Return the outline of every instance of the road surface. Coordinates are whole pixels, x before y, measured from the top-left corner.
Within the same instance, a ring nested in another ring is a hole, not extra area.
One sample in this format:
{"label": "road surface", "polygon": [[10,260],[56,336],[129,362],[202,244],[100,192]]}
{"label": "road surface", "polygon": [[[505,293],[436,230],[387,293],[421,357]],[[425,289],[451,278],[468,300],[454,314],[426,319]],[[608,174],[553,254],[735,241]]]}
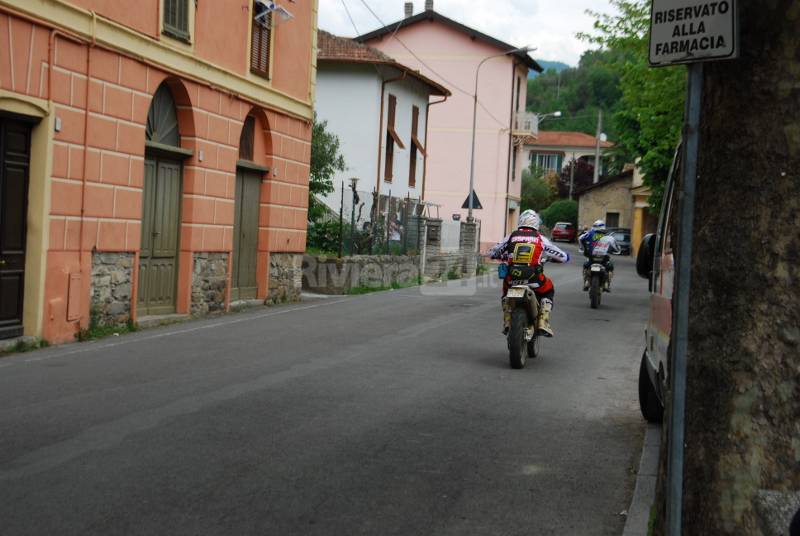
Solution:
{"label": "road surface", "polygon": [[632,259],[619,259],[614,288],[599,310],[591,310],[580,286],[580,263],[546,268],[558,286],[553,321],[556,338],[542,342],[542,356],[518,371],[509,369],[495,277],[360,296],[326,298],[289,306],[261,309],[86,343],[0,358],[0,531],[4,535],[216,534],[301,535],[620,535],[631,495],[644,425],[638,412],[636,383],[647,299],[646,284],[635,276]]}

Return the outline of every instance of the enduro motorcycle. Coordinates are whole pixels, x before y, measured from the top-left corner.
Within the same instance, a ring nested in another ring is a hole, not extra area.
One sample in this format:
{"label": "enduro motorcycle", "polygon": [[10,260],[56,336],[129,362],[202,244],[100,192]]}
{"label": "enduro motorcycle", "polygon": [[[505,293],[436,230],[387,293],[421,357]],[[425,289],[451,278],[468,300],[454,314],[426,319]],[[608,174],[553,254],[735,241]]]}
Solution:
{"label": "enduro motorcycle", "polygon": [[603,256],[593,256],[592,257],[592,263],[589,268],[589,275],[590,279],[589,290],[590,306],[594,309],[598,308],[601,302],[602,295],[608,276],[608,272],[603,262]]}
{"label": "enduro motorcycle", "polygon": [[[508,283],[508,290],[502,301],[510,365],[514,369],[524,368],[528,359],[533,359],[539,355],[539,337],[537,331],[537,325],[539,314],[539,303],[533,290],[539,286],[539,276],[542,270],[542,266],[530,266],[522,264],[516,264],[512,262],[508,264],[501,264],[499,272],[501,279],[506,279]],[[517,248],[526,247],[521,245]]]}
{"label": "enduro motorcycle", "polygon": [[605,260],[608,255],[609,245],[606,241],[599,241],[594,244],[589,254],[590,264],[585,275],[589,281],[589,295],[591,308],[595,309],[600,306],[603,292],[607,287],[607,282],[609,275],[605,264]]}

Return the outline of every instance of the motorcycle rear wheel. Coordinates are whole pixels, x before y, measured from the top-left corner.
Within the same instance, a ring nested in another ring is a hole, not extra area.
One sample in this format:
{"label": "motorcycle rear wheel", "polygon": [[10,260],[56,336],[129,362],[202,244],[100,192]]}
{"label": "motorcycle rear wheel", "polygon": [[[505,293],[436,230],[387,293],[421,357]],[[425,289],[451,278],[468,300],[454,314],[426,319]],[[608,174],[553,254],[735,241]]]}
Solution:
{"label": "motorcycle rear wheel", "polygon": [[590,297],[590,304],[591,308],[595,309],[599,307],[601,300],[602,289],[601,288],[601,279],[600,275],[595,273],[591,277],[590,289],[589,293]]}
{"label": "motorcycle rear wheel", "polygon": [[520,369],[524,368],[527,361],[528,353],[528,344],[525,340],[525,330],[528,324],[528,319],[527,314],[524,309],[517,307],[512,311],[511,320],[511,326],[508,335],[508,341],[510,365],[512,369]]}

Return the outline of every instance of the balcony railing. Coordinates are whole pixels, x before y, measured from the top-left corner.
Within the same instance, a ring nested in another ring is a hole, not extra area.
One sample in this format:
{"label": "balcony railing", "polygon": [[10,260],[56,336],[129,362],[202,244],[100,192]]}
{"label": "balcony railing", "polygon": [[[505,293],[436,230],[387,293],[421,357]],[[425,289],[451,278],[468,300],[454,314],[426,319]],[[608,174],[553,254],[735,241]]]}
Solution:
{"label": "balcony railing", "polygon": [[538,135],[538,118],[537,114],[528,112],[519,112],[514,115],[513,135],[523,136]]}

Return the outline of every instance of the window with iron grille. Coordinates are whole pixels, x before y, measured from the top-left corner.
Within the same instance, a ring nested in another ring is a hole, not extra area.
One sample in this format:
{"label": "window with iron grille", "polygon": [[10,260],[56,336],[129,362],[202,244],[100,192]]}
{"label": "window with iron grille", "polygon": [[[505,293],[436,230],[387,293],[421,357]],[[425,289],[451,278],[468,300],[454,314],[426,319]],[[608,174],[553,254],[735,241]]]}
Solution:
{"label": "window with iron grille", "polygon": [[251,72],[265,77],[269,77],[271,54],[271,32],[272,18],[273,14],[265,12],[264,5],[254,1],[253,10],[251,49]]}
{"label": "window with iron grille", "polygon": [[163,26],[164,24],[163,32],[168,35],[184,40],[188,41],[190,37],[189,30],[189,0],[164,0]]}

